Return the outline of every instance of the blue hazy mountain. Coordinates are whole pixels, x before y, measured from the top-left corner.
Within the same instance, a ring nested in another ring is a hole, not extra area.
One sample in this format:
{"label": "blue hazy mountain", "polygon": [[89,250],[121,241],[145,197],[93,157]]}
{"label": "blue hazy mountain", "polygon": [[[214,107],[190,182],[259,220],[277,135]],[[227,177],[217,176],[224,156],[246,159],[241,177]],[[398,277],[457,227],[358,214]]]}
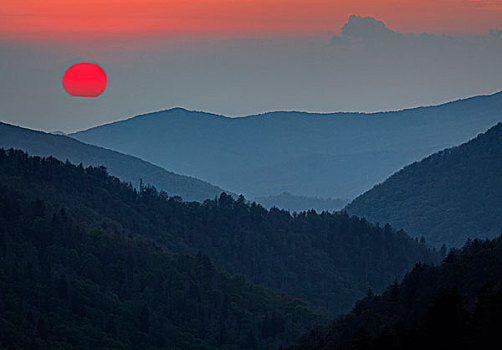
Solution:
{"label": "blue hazy mountain", "polygon": [[385,179],[399,169],[436,151],[465,142],[502,119],[502,92],[488,96],[481,96],[430,107],[423,107],[400,111],[365,114],[355,113],[316,114],[300,112],[276,112],[240,118],[232,118],[178,108],[146,114],[72,134],[77,139],[139,157],[153,163],[180,173],[192,175],[251,198],[273,195],[286,191],[300,195],[339,198],[353,198]]}
{"label": "blue hazy mountain", "polygon": [[410,165],[393,175],[387,180],[357,198],[346,207],[350,214],[363,216],[372,222],[389,223],[395,227],[403,228],[413,236],[424,236],[428,242],[437,246],[444,243],[450,246],[460,246],[469,238],[492,238],[502,233],[502,122],[472,140],[457,147],[447,149],[432,155],[419,162]]}
{"label": "blue hazy mountain", "polygon": [[14,126],[0,122],[0,148],[20,148],[34,155],[43,156],[53,156],[59,159],[68,160],[75,164],[83,163],[83,165],[104,166],[108,169],[109,173],[119,178],[123,181],[131,183],[135,186],[139,185],[140,180],[172,195],[177,195],[188,201],[195,200],[202,200],[218,196],[223,190],[218,187],[192,177],[179,175],[132,156],[87,144],[63,135],[56,135]]}

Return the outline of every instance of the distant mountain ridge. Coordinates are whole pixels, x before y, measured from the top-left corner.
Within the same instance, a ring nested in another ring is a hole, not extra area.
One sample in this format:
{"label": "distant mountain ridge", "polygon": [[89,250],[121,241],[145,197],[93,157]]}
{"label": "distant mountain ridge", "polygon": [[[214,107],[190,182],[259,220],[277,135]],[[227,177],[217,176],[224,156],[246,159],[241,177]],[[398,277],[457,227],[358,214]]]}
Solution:
{"label": "distant mountain ridge", "polygon": [[106,167],[111,174],[126,182],[130,182],[135,186],[139,185],[140,180],[145,184],[153,185],[159,190],[163,190],[172,195],[177,195],[188,201],[196,200],[200,201],[218,196],[223,190],[204,181],[191,177],[176,174],[137,158],[100,147],[87,144],[63,135],[56,135],[28,129],[0,122],[0,148],[20,148],[34,155],[45,156],[51,156],[78,164],[98,166],[102,165]]}
{"label": "distant mountain ridge", "polygon": [[268,209],[275,207],[293,212],[300,212],[310,210],[312,209],[318,212],[327,211],[336,211],[342,209],[348,202],[348,200],[342,199],[311,197],[299,196],[286,192],[272,196],[255,198],[254,200]]}
{"label": "distant mountain ridge", "polygon": [[429,243],[438,246],[444,243],[450,246],[460,247],[468,238],[493,238],[502,233],[502,122],[468,142],[459,146],[443,150],[408,166],[393,175],[385,181],[357,198],[345,208],[350,214],[363,216],[372,222],[389,223],[396,227],[404,229],[412,235],[417,237],[424,236]]}
{"label": "distant mountain ridge", "polygon": [[361,113],[341,113],[323,114],[296,112],[274,112],[239,118],[230,118],[219,115],[176,108],[147,114],[78,132],[70,135],[80,140],[130,154],[181,173],[198,177],[250,198],[262,197],[283,192],[288,192],[311,197],[354,198],[408,164],[441,149],[462,143],[502,120],[502,92],[487,96],[480,96],[452,102],[437,106],[423,107],[400,111],[365,114]]}

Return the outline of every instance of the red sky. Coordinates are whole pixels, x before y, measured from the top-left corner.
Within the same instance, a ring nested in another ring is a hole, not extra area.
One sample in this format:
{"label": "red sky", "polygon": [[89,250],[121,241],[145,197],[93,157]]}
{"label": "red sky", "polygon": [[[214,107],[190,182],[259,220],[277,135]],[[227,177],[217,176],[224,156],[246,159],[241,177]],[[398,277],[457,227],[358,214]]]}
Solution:
{"label": "red sky", "polygon": [[458,34],[468,34],[487,33],[490,28],[502,28],[502,0],[294,0],[72,0],[0,0],[0,38],[27,38],[56,39],[126,37],[133,35],[186,34],[198,36],[217,35],[221,36],[262,35],[307,35],[337,31],[346,21],[349,15],[354,14],[374,17],[383,21],[392,29],[404,32],[424,32]]}

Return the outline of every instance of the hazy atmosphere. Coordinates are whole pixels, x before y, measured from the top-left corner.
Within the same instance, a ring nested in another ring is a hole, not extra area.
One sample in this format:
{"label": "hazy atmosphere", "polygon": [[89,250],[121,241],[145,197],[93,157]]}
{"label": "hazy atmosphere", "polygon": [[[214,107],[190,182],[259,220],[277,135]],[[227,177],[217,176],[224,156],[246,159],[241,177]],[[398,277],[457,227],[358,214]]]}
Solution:
{"label": "hazy atmosphere", "polygon": [[[308,28],[302,33],[302,20],[295,17],[297,26],[284,31],[274,27],[268,31],[242,28],[234,32],[228,29],[205,33],[200,29],[191,33],[144,34],[140,36],[120,32],[113,37],[107,31],[75,34],[74,41],[54,30],[48,34],[11,33],[8,26],[0,26],[0,34],[4,33],[0,43],[1,81],[2,93],[0,97],[2,120],[15,124],[47,131],[70,132],[144,113],[177,106],[232,116],[240,116],[276,110],[293,110],[323,112],[352,111],[381,111],[435,104],[459,98],[494,92],[500,90],[502,49],[501,20],[492,14],[501,10],[496,5],[486,23],[475,22],[485,14],[481,8],[476,10],[466,18],[474,23],[463,26],[436,25],[431,32],[426,21],[414,20],[413,32],[401,31],[386,23],[386,17],[363,17],[346,15],[342,21],[337,11],[335,20],[322,22],[324,30]],[[99,100],[70,99],[61,88],[61,77],[67,67],[82,59],[100,63],[107,72],[109,80],[106,92]],[[404,28],[402,21],[391,12],[385,15]]]}
{"label": "hazy atmosphere", "polygon": [[0,350],[456,350],[491,349],[500,342],[502,315],[502,0],[0,0]]}

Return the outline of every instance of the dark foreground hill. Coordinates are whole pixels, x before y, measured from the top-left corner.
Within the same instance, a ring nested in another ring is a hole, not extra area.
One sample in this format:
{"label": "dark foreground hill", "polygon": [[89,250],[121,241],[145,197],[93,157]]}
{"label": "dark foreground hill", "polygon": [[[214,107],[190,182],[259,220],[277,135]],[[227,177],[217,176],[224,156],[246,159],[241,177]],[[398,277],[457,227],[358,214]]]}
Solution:
{"label": "dark foreground hill", "polygon": [[73,163],[77,164],[81,163],[85,166],[91,165],[96,166],[105,166],[112,175],[119,177],[122,181],[131,183],[136,187],[142,179],[143,183],[153,185],[171,195],[177,195],[188,201],[196,200],[201,201],[208,198],[213,198],[222,193],[222,189],[195,178],[176,174],[137,158],[99,147],[89,145],[63,135],[55,135],[14,126],[0,122],[0,147],[7,148],[17,148],[22,149],[34,155],[43,156],[53,156],[64,161],[68,159]]}
{"label": "dark foreground hill", "polygon": [[[150,244],[129,238],[108,217],[82,212],[88,208],[75,197],[64,197],[75,206],[69,207],[58,198],[50,198],[34,178],[50,180],[54,185],[69,185],[68,177],[74,176],[76,181],[84,180],[88,186],[100,173],[64,165],[54,160],[26,159],[19,153],[7,162],[3,150],[0,154],[0,166],[3,175],[0,187],[0,348],[12,350],[63,349],[105,349],[114,350],[157,349],[224,350],[239,349],[276,349],[281,345],[289,344],[305,331],[319,323],[321,318],[308,309],[306,303],[260,286],[253,286],[242,276],[228,274],[218,268],[204,255],[189,256],[168,254]],[[23,181],[10,171],[22,171],[32,181]],[[54,167],[64,170],[65,174],[52,171]],[[101,187],[95,189],[103,195]],[[13,175],[5,182],[7,174]],[[77,206],[79,214],[73,213]]]}
{"label": "dark foreground hill", "polygon": [[327,327],[313,330],[304,337],[302,344],[291,348],[295,350],[343,350],[348,349],[371,350],[467,349],[494,349],[498,347],[502,322],[502,238],[483,241],[478,240],[470,241],[461,249],[452,250],[440,266],[417,264],[413,270],[407,274],[401,283],[394,283],[381,295],[370,295],[358,302],[351,313],[340,318]]}
{"label": "dark foreground hill", "polygon": [[499,123],[485,133],[462,145],[439,152],[417,163],[409,165],[369,191],[357,198],[347,206],[348,213],[362,216],[373,222],[389,223],[395,227],[402,228],[414,236],[424,236],[428,242],[438,246],[445,243],[449,246],[461,246],[468,237],[492,238],[502,233],[502,123]]}
{"label": "dark foreground hill", "polygon": [[229,118],[218,115],[185,110],[179,108],[142,115],[126,120],[92,128],[72,135],[80,140],[136,156],[176,172],[195,176],[237,193],[244,193],[249,199],[287,192],[310,197],[354,198],[408,164],[439,150],[463,143],[502,120],[502,92],[489,96],[480,96],[432,107],[425,107],[393,112],[371,113],[344,113],[322,114],[295,112],[276,112],[241,118]]}
{"label": "dark foreground hill", "polygon": [[31,158],[21,152],[10,151],[6,154],[0,152],[0,183],[14,188],[33,200],[40,198],[62,204],[85,224],[102,226],[121,235],[136,237],[151,241],[172,252],[195,254],[199,251],[207,255],[219,266],[232,273],[243,273],[255,283],[274,288],[303,299],[324,312],[333,315],[350,310],[355,300],[363,296],[369,287],[380,291],[393,280],[400,277],[418,261],[436,261],[439,255],[423,244],[411,239],[402,231],[395,231],[389,226],[377,227],[364,220],[341,213],[318,213],[311,211],[292,215],[288,212],[275,209],[269,211],[256,204],[247,204],[243,197],[235,200],[223,193],[217,200],[186,203],[144,186],[139,193],[106,173],[102,167],[85,169],[51,159]]}

